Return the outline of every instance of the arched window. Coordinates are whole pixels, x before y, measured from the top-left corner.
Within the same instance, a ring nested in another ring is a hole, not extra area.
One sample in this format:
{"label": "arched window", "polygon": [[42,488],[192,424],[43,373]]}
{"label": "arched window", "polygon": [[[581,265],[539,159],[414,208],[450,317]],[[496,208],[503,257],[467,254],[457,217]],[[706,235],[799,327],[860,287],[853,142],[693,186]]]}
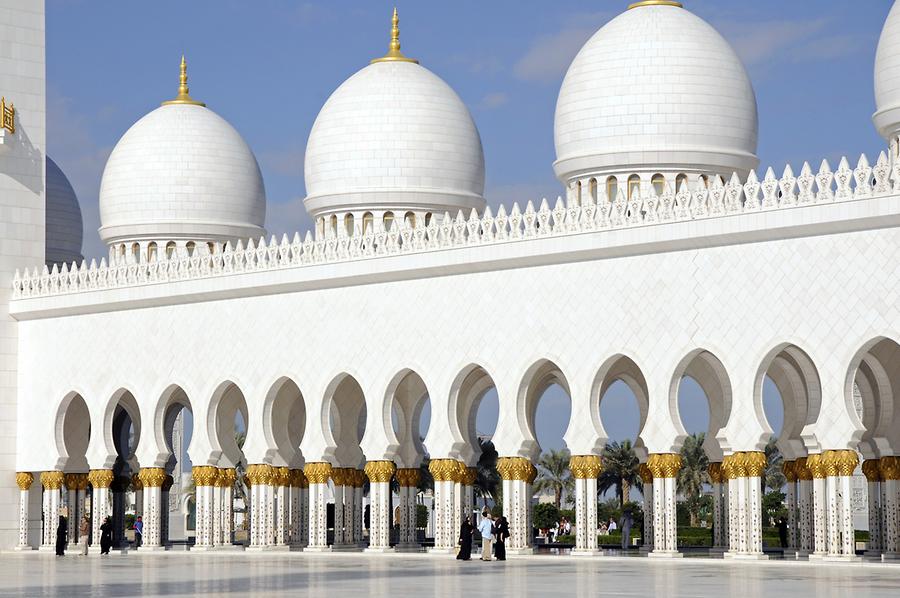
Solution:
{"label": "arched window", "polygon": [[385,231],[388,232],[390,231],[394,220],[394,216],[393,212],[385,212],[383,216],[383,226]]}
{"label": "arched window", "polygon": [[317,234],[317,238],[321,238],[324,237],[325,231],[325,221],[323,217],[319,217],[316,222]]}
{"label": "arched window", "polygon": [[700,181],[701,185],[705,188],[709,188],[709,179],[707,175],[701,175],[700,177]]}
{"label": "arched window", "polygon": [[654,191],[657,196],[661,196],[665,189],[665,177],[661,174],[658,173],[652,176],[651,183]]}
{"label": "arched window", "polygon": [[688,181],[687,175],[682,173],[682,174],[677,175],[676,180],[676,192],[680,192],[682,189],[687,190],[686,186]]}
{"label": "arched window", "polygon": [[628,199],[630,200],[634,197],[640,197],[640,189],[641,183],[639,175],[631,175],[628,180]]}
{"label": "arched window", "polygon": [[139,243],[133,243],[131,249],[132,257],[136,263],[137,262],[140,261],[140,247]]}
{"label": "arched window", "polygon": [[430,225],[432,220],[432,213],[428,211],[425,215],[425,225],[426,227]]}
{"label": "arched window", "polygon": [[337,215],[333,214],[331,216],[330,229],[332,236],[336,236],[337,234],[338,220]]}
{"label": "arched window", "polygon": [[577,204],[581,206],[582,200],[582,185],[581,181],[577,181],[575,187],[575,199]]}
{"label": "arched window", "polygon": [[347,236],[352,236],[354,233],[354,217],[352,213],[347,213],[344,217],[344,226]]}
{"label": "arched window", "polygon": [[363,233],[364,235],[368,233],[372,230],[373,220],[373,215],[370,211],[363,214]]}
{"label": "arched window", "polygon": [[191,241],[186,244],[186,247],[188,255],[189,256],[193,256],[196,247],[195,242]]}
{"label": "arched window", "polygon": [[166,244],[166,255],[167,259],[171,259],[175,253],[176,249],[176,243],[173,241],[171,241]]}
{"label": "arched window", "polygon": [[155,261],[157,258],[157,242],[151,242],[148,246],[148,261]]}
{"label": "arched window", "polygon": [[598,197],[598,184],[596,178],[591,178],[589,182],[589,190],[591,201],[596,204]]}
{"label": "arched window", "polygon": [[406,224],[411,228],[415,228],[416,224],[416,215],[412,211],[405,213],[404,219]]}
{"label": "arched window", "polygon": [[615,201],[616,197],[618,194],[618,184],[616,176],[609,176],[606,181],[606,191],[609,201]]}

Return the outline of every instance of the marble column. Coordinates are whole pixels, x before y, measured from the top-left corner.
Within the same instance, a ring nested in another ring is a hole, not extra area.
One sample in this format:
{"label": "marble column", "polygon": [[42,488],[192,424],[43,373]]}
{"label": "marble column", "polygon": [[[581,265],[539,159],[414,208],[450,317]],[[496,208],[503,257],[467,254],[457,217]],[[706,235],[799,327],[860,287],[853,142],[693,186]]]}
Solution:
{"label": "marble column", "polygon": [[858,454],[853,450],[830,450],[823,453],[822,459],[827,477],[826,486],[828,497],[828,559],[852,560],[857,558],[855,552],[855,530],[853,525],[851,497],[851,477],[858,464]]}
{"label": "marble column", "polygon": [[168,507],[162,503],[162,486],[166,479],[166,474],[164,468],[142,468],[138,474],[143,491],[143,544],[141,548],[150,551],[165,549],[162,539],[162,524],[163,510]]}
{"label": "marble column", "polygon": [[475,507],[474,494],[474,486],[477,476],[477,467],[470,467],[466,466],[459,470],[459,483],[461,490],[460,518],[459,523],[461,527],[463,518],[473,515]]}
{"label": "marble column", "polygon": [[333,548],[337,550],[350,550],[358,547],[353,540],[353,478],[356,470],[352,468],[333,468],[331,472],[331,478],[333,485],[334,509]]}
{"label": "marble column", "polygon": [[883,531],[883,559],[887,561],[900,560],[900,457],[894,456],[887,456],[880,459],[879,470],[881,476],[883,495],[882,502],[884,515],[882,527]]}
{"label": "marble column", "polygon": [[305,546],[308,540],[308,483],[302,469],[292,469],[290,472],[290,498],[291,546],[299,549]]}
{"label": "marble column", "polygon": [[370,483],[370,531],[368,552],[386,552],[390,550],[391,509],[391,496],[390,483],[394,475],[395,467],[393,462],[384,460],[366,462],[365,473]]}
{"label": "marble column", "polygon": [[420,551],[417,535],[416,526],[416,498],[418,491],[418,485],[420,481],[420,472],[418,468],[399,468],[395,473],[399,486],[399,511],[400,517],[398,542],[395,548],[398,551]]}
{"label": "marble column", "polygon": [[43,525],[41,550],[55,551],[56,531],[60,514],[61,490],[64,480],[64,474],[60,471],[43,471],[40,476],[43,492]]}
{"label": "marble column", "polygon": [[796,460],[793,467],[797,480],[797,516],[798,556],[807,556],[813,552],[814,548],[813,502],[813,492],[812,473],[808,466],[807,458],[803,457]]}
{"label": "marble column", "polygon": [[65,492],[61,494],[65,499],[65,515],[68,521],[68,543],[67,548],[71,549],[77,546],[78,542],[78,529],[79,519],[77,507],[77,489],[79,482],[77,473],[66,473],[64,476],[64,484]]}
{"label": "marble column", "polygon": [[167,475],[161,488],[161,522],[160,531],[161,543],[167,547],[171,546],[169,534],[170,526],[170,508],[169,504],[170,496],[170,491],[174,483],[174,477],[171,475]]}
{"label": "marble column", "polygon": [[575,480],[575,527],[576,545],[572,552],[572,556],[592,556],[602,554],[598,549],[597,527],[597,478],[601,470],[601,457],[597,455],[580,455],[570,457],[569,467]]}
{"label": "marble column", "polygon": [[353,540],[355,544],[361,548],[364,547],[364,529],[365,519],[363,495],[363,491],[366,479],[366,475],[364,471],[360,470],[354,470],[353,482]]}
{"label": "marble column", "polygon": [[869,538],[867,545],[866,556],[880,558],[883,548],[882,538],[883,534],[882,481],[880,471],[880,459],[866,459],[862,465],[862,470],[867,480],[868,508],[868,518]]}
{"label": "marble column", "polygon": [[827,477],[822,454],[812,454],[807,457],[807,465],[812,475],[812,518],[813,540],[813,552],[809,555],[811,559],[824,558],[828,551],[828,526]]}
{"label": "marble column", "polygon": [[220,499],[219,504],[218,518],[219,522],[219,532],[217,538],[217,543],[223,547],[230,548],[234,546],[234,487],[237,476],[237,471],[233,468],[219,468],[217,482],[218,491]]}
{"label": "marble column", "polygon": [[101,534],[100,527],[108,516],[112,516],[112,501],[110,488],[114,478],[113,471],[108,469],[93,469],[88,474],[88,480],[92,487],[92,512],[91,521],[92,525],[91,542],[91,549],[99,552]]}
{"label": "marble column", "polygon": [[644,523],[642,552],[648,552],[653,550],[654,534],[654,506],[653,477],[651,471],[646,463],[641,463],[639,467],[639,474],[642,480],[643,510]]}
{"label": "marble column", "polygon": [[653,477],[654,513],[654,549],[649,556],[658,557],[678,557],[683,556],[678,552],[677,543],[676,493],[676,476],[681,467],[681,456],[673,453],[650,454],[647,463]]}
{"label": "marble column", "polygon": [[454,497],[454,488],[459,469],[454,459],[432,459],[429,464],[429,470],[434,480],[434,547],[429,550],[430,553],[441,554],[453,554],[458,541],[459,529],[453,529],[456,509]]}
{"label": "marble column", "polygon": [[19,551],[32,550],[33,548],[29,542],[29,495],[31,486],[34,480],[34,475],[30,472],[16,472],[16,482],[19,489],[19,531],[18,542],[15,549]]}
{"label": "marble column", "polygon": [[782,472],[786,480],[785,505],[787,513],[787,523],[788,527],[787,534],[787,547],[784,553],[786,557],[795,555],[799,545],[797,529],[798,519],[797,486],[797,475],[795,471],[795,461],[791,460],[785,460],[782,464]]}
{"label": "marble column", "polygon": [[274,481],[276,476],[276,469],[268,464],[252,464],[247,467],[247,476],[251,489],[250,536],[250,544],[247,550],[271,550],[275,543]]}
{"label": "marble column", "polygon": [[509,523],[510,531],[510,536],[507,541],[507,553],[512,554],[533,554],[531,520],[532,484],[536,476],[536,469],[528,459],[521,457],[499,457],[497,467],[503,481],[503,512]]}
{"label": "marble column", "polygon": [[713,503],[713,516],[712,520],[713,530],[713,536],[712,551],[722,551],[725,546],[725,536],[723,525],[726,510],[723,503],[726,497],[723,491],[723,482],[725,481],[721,462],[711,462],[708,466],[708,473],[711,484]]}
{"label": "marble column", "polygon": [[761,478],[767,463],[765,453],[758,451],[732,453],[723,459],[722,468],[724,475],[729,481],[729,550],[725,554],[725,558],[756,559],[768,558],[762,553],[762,529]]}
{"label": "marble column", "polygon": [[274,505],[274,544],[279,547],[289,548],[291,542],[290,533],[290,496],[291,470],[287,467],[277,467],[274,472],[273,479]]}
{"label": "marble column", "polygon": [[308,526],[309,534],[309,539],[306,551],[325,551],[330,550],[327,541],[327,487],[332,468],[328,462],[314,462],[306,464],[304,472],[309,484],[309,522]]}
{"label": "marble column", "polygon": [[193,466],[192,472],[195,488],[195,521],[196,527],[195,534],[195,543],[192,550],[205,551],[211,550],[215,547],[213,530],[215,517],[214,504],[214,495],[217,488],[218,470],[215,466]]}

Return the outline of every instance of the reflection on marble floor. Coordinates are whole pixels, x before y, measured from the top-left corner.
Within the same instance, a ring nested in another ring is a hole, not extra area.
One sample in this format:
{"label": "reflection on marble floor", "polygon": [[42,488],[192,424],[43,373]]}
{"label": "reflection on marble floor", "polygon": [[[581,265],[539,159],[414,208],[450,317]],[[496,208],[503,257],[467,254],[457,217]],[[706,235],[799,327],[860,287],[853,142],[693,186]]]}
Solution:
{"label": "reflection on marble floor", "polygon": [[422,555],[390,555],[382,557],[339,554],[192,555],[174,554],[60,558],[16,555],[0,555],[0,574],[3,580],[0,596],[138,596],[157,597],[241,595],[271,598],[278,596],[316,597],[357,595],[361,598],[428,596],[455,598],[468,595],[525,596],[592,598],[600,596],[707,597],[771,598],[777,596],[839,598],[897,597],[900,593],[900,567],[853,565],[812,565],[805,563],[728,563],[721,561],[678,560],[666,562],[627,558],[575,559],[546,556],[490,563],[475,561],[465,563]]}

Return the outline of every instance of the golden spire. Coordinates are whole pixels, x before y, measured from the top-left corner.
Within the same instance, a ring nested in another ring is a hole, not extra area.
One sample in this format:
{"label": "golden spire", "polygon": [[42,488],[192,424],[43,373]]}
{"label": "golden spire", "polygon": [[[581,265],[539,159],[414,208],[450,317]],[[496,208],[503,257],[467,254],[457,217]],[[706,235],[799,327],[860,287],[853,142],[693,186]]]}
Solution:
{"label": "golden spire", "polygon": [[401,52],[399,24],[399,18],[397,10],[395,6],[393,14],[392,21],[391,39],[388,53],[383,57],[374,59],[369,63],[388,62],[409,62],[418,64],[418,60],[414,59],[408,58]]}
{"label": "golden spire", "polygon": [[184,55],[182,55],[180,66],[180,83],[178,91],[178,94],[175,99],[162,102],[162,105],[174,105],[179,104],[205,106],[205,103],[195,100],[189,96],[189,92],[186,61]]}
{"label": "golden spire", "polygon": [[629,5],[628,8],[629,10],[635,8],[646,6],[671,6],[679,8],[683,8],[682,3],[677,1],[671,0],[642,0]]}

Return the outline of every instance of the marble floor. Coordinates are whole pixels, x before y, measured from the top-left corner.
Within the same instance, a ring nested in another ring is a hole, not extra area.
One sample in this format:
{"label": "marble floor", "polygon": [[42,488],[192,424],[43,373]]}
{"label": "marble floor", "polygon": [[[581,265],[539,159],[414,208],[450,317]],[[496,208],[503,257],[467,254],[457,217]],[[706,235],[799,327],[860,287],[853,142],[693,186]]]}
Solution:
{"label": "marble floor", "polygon": [[457,562],[451,558],[422,555],[286,554],[189,554],[176,552],[156,555],[70,556],[0,554],[0,596],[44,596],[161,597],[174,598],[182,596],[339,597],[370,598],[395,597],[525,596],[595,598],[604,596],[769,598],[778,596],[852,598],[900,596],[900,565],[845,565],[786,562],[767,563],[693,559],[672,561],[611,557],[584,560],[554,556],[525,557],[502,562]]}

